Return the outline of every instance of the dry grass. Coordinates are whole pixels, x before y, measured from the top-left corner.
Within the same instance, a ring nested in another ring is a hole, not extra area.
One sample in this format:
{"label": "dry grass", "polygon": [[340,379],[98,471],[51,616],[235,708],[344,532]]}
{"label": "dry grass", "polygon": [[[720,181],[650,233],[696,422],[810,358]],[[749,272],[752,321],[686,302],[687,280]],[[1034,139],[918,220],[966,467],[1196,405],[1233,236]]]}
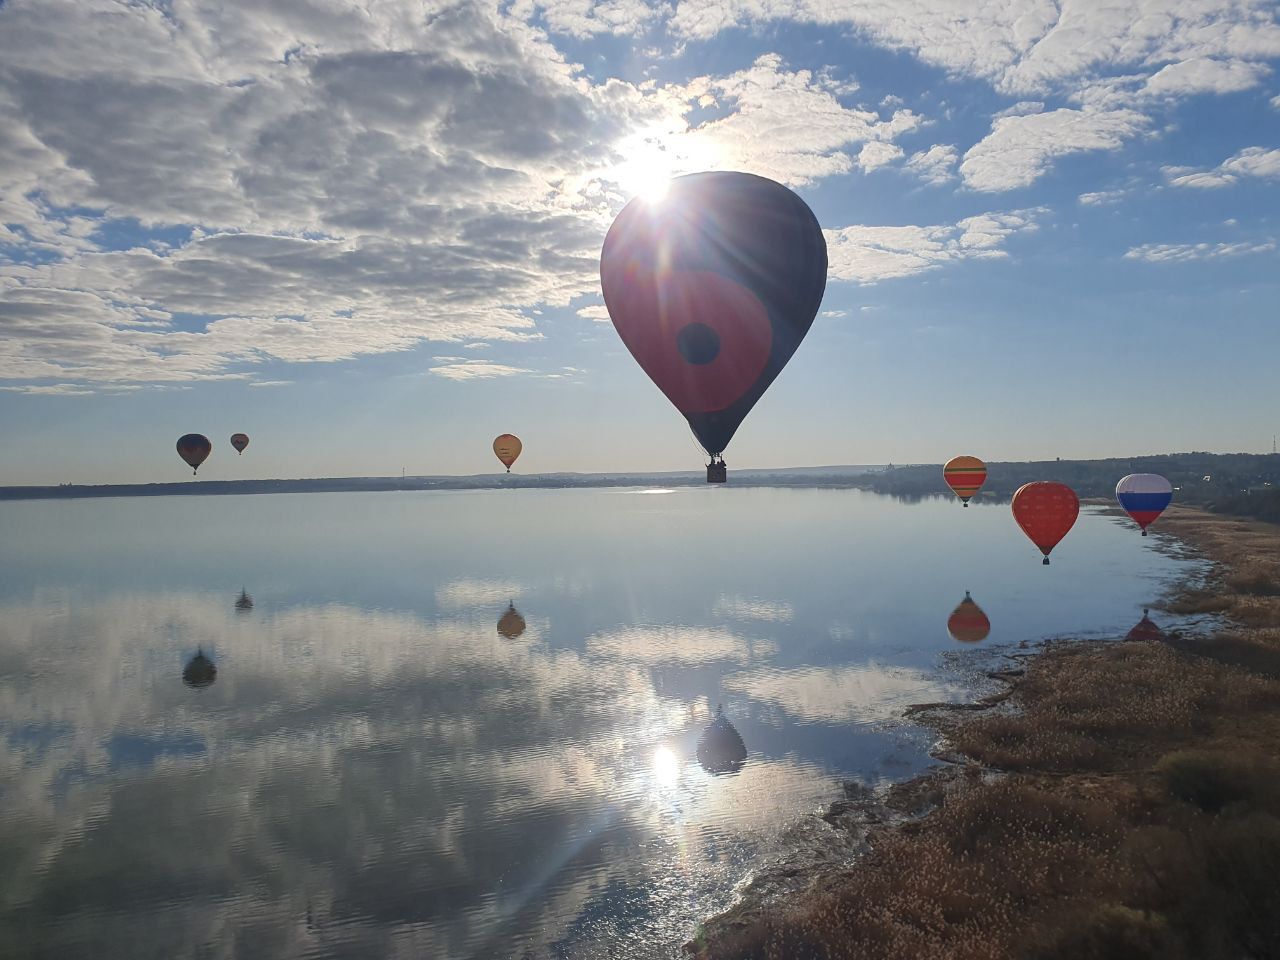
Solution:
{"label": "dry grass", "polygon": [[1166,606],[1178,612],[1223,614],[1234,623],[1211,638],[1176,637],[1166,643],[1063,644],[1051,647],[1011,683],[1008,710],[954,711],[940,724],[954,748],[976,766],[1005,772],[999,777],[937,778],[910,791],[939,796],[942,804],[926,817],[872,833],[872,851],[851,870],[817,879],[808,896],[762,914],[738,911],[712,921],[690,951],[705,960],[913,960],[993,960],[997,958],[1108,960],[1233,960],[1280,957],[1280,527],[1175,508],[1159,524],[1199,549],[1217,564],[1205,583],[1179,592]]}

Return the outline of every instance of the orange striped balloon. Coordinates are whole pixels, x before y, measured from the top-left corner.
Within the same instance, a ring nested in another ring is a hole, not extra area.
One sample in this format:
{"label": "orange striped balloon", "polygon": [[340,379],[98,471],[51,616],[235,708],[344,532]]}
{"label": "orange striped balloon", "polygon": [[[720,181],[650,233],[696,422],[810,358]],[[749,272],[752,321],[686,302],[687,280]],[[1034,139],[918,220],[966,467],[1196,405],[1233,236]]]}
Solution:
{"label": "orange striped balloon", "polygon": [[966,508],[970,498],[977,494],[987,478],[987,469],[985,463],[976,457],[968,456],[957,456],[948,461],[944,466],[944,479],[948,485],[962,501]]}

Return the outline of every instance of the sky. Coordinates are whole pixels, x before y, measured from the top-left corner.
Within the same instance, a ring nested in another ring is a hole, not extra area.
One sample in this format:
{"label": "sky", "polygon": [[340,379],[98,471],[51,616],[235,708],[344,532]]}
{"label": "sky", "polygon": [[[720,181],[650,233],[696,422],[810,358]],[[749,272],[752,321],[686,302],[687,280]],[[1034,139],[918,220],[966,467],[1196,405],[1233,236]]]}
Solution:
{"label": "sky", "polygon": [[[1267,452],[1280,425],[1280,224],[1280,8],[1271,0],[533,0],[459,2],[0,0],[0,484],[173,481],[190,475],[173,450],[179,434],[203,432],[215,442],[202,479],[472,473],[500,470],[489,444],[505,431],[525,440],[518,472],[696,470],[706,461],[682,418],[630,357],[608,319],[599,290],[599,246],[622,205],[670,175],[713,169],[752,171],[790,186],[812,207],[827,236],[830,269],[824,302],[805,342],[739,430],[725,455],[731,467],[941,461],[962,452],[992,460],[1117,456],[1191,450]],[[240,430],[252,438],[242,458],[227,443]]]}

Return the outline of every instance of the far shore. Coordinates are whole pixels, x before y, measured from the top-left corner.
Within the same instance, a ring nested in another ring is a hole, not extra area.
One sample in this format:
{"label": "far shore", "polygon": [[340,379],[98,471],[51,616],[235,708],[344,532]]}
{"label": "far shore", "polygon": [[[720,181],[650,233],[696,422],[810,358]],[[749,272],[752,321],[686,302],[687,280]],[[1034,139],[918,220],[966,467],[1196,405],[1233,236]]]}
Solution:
{"label": "far shore", "polygon": [[1280,957],[1280,674],[1280,526],[1175,506],[1151,530],[1174,549],[1189,549],[1211,562],[1209,575],[1178,584],[1152,610],[1188,617],[1202,613],[1205,626],[1173,631],[1146,628],[1111,641],[1058,641],[1008,653],[1009,667],[989,674],[1001,689],[976,703],[917,705],[907,713],[938,732],[941,767],[878,795],[850,786],[823,818],[834,828],[832,847],[859,854],[829,857],[780,887],[766,868],[733,908],[705,922],[684,950],[699,960],[969,960],[1079,958],[1198,960]]}

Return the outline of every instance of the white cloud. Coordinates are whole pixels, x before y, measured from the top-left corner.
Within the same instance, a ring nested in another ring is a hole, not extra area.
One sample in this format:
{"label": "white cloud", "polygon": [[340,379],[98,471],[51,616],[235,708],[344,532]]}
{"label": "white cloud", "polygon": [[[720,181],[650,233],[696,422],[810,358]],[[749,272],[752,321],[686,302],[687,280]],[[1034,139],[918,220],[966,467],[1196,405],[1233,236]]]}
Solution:
{"label": "white cloud", "polygon": [[662,626],[635,626],[589,636],[586,642],[586,656],[593,659],[616,660],[639,664],[679,663],[690,664],[729,660],[743,662],[770,656],[777,651],[775,645],[766,640],[752,640],[723,629]]}
{"label": "white cloud", "polygon": [[1126,191],[1122,189],[1109,190],[1085,193],[1079,195],[1078,202],[1083,205],[1090,206],[1097,206],[1112,205],[1119,202],[1126,195]]}
{"label": "white cloud", "polygon": [[1101,111],[1064,109],[1044,113],[1001,118],[994,122],[991,133],[967,152],[959,168],[966,185],[973,189],[986,192],[1003,191],[1028,186],[1049,170],[1057,157],[1079,152],[1116,149],[1127,139],[1145,130],[1149,122],[1145,116],[1132,110]]}
{"label": "white cloud", "polygon": [[10,386],[0,386],[0,391],[37,395],[81,396],[92,395],[94,391],[81,385],[68,383],[56,383],[58,384]]}
{"label": "white cloud", "polygon": [[1276,243],[1271,241],[1254,243],[1245,242],[1231,243],[1162,244],[1147,244],[1129,249],[1124,255],[1126,259],[1137,259],[1155,263],[1177,263],[1200,260],[1219,259],[1246,255],[1272,252],[1276,250]]}
{"label": "white cloud", "polygon": [[612,321],[604,304],[592,304],[581,308],[576,311],[577,315],[586,319],[607,323]]}
{"label": "white cloud", "polygon": [[717,617],[740,620],[752,620],[772,622],[790,622],[794,616],[794,609],[790,603],[783,601],[771,601],[755,598],[725,595],[718,598],[712,610]]}
{"label": "white cloud", "polygon": [[465,380],[501,377],[532,373],[533,370],[481,360],[465,360],[429,368],[428,373],[454,380]]}
{"label": "white cloud", "polygon": [[992,119],[998,119],[1007,116],[1019,116],[1040,113],[1044,111],[1045,105],[1044,101],[1019,101],[1011,106],[993,114]]}
{"label": "white cloud", "polygon": [[947,264],[966,260],[1000,258],[1008,255],[1001,247],[1010,235],[1036,230],[1035,217],[1044,211],[1035,209],[981,215],[964,219],[953,225],[917,226],[854,226],[824,231],[828,242],[829,276],[832,280],[844,280],[867,284],[883,280],[909,276]]}
{"label": "white cloud", "polygon": [[724,681],[725,688],[739,692],[758,700],[777,704],[790,716],[807,721],[845,724],[884,721],[898,716],[911,703],[945,701],[960,694],[959,687],[939,681],[918,670],[902,667],[887,667],[872,663],[865,666],[819,667],[764,671],[732,675]]}
{"label": "white cloud", "polygon": [[1165,66],[1147,80],[1142,92],[1152,96],[1183,96],[1191,94],[1222,94],[1253,88],[1271,72],[1266,64],[1234,60],[1217,60],[1205,58],[1194,58]]}
{"label": "white cloud", "polygon": [[904,152],[898,145],[878,141],[874,141],[866,144],[858,154],[857,163],[864,173],[868,173],[882,166],[889,164],[903,156]]}
{"label": "white cloud", "polygon": [[952,145],[939,145],[935,144],[926,151],[916,152],[905,162],[906,169],[927,183],[938,184],[950,181],[956,176],[954,172],[958,159],[956,147]]}
{"label": "white cloud", "polygon": [[1188,168],[1170,167],[1163,169],[1172,186],[1210,189],[1228,186],[1247,178],[1270,179],[1280,179],[1280,150],[1256,146],[1244,149],[1212,170],[1188,172]]}

